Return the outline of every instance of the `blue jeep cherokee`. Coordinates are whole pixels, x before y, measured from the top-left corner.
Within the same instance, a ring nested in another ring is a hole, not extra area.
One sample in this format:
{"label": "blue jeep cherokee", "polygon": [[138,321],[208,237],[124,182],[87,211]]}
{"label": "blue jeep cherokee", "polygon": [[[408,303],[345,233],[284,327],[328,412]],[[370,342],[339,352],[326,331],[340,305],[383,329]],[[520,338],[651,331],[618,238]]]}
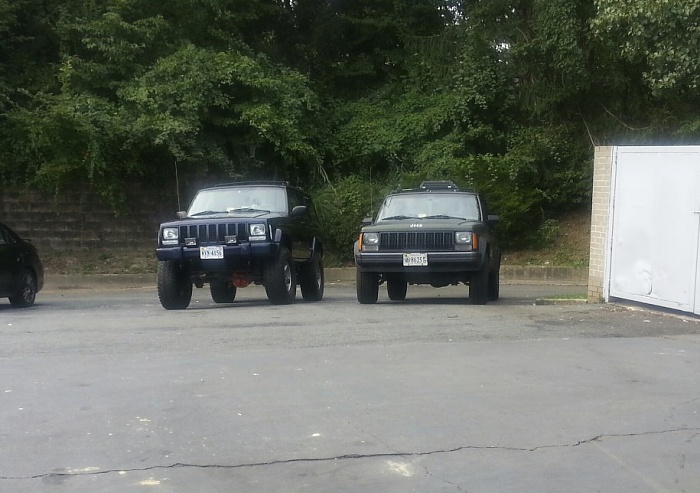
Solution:
{"label": "blue jeep cherokee", "polygon": [[311,198],[299,189],[284,182],[238,182],[202,189],[197,193],[187,211],[178,213],[179,220],[160,224],[156,254],[158,260],[157,283],[160,302],[165,309],[185,309],[190,303],[193,285],[200,288],[209,283],[212,300],[218,303],[230,303],[234,301],[237,289],[253,284],[262,284],[270,301],[276,304],[286,304],[294,301],[298,281],[304,301],[321,301],[324,292],[323,247],[320,237],[320,224]]}

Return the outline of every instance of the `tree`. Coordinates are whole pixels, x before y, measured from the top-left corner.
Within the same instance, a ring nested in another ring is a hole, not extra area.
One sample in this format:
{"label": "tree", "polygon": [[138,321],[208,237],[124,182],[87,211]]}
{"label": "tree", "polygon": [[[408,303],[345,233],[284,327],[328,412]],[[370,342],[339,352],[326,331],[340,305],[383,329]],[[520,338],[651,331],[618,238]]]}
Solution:
{"label": "tree", "polygon": [[425,0],[418,2],[407,0],[296,0],[293,9],[297,30],[299,70],[309,74],[324,93],[346,99],[361,97],[369,92],[380,90],[405,74],[405,61],[408,55],[405,48],[405,40],[410,37],[439,35],[446,25],[439,8],[446,3],[441,0]]}
{"label": "tree", "polygon": [[700,83],[700,60],[697,55],[700,50],[700,2],[696,0],[676,0],[668,2],[652,2],[641,0],[626,0],[622,2],[610,0],[596,0],[597,14],[593,22],[596,34],[605,40],[609,46],[617,48],[626,60],[631,63],[638,62],[643,65],[643,78],[653,92],[658,95],[678,95],[697,94]]}
{"label": "tree", "polygon": [[608,81],[615,86],[617,81],[627,81],[626,86],[620,95],[627,104],[623,107],[609,112],[609,116],[626,128],[625,140],[646,141],[655,138],[661,138],[666,142],[696,142],[700,124],[698,109],[700,102],[700,61],[696,55],[700,50],[700,2],[696,0],[676,0],[668,2],[651,2],[640,0],[611,1],[605,0],[596,0],[597,13],[592,23],[596,38],[605,52],[618,54],[604,67],[610,70]]}
{"label": "tree", "polygon": [[14,159],[41,183],[53,185],[84,179],[111,195],[131,179],[157,181],[172,174],[174,161],[180,163],[183,174],[238,177],[243,176],[265,176],[295,179],[314,173],[321,161],[309,137],[310,118],[318,108],[305,77],[255,52],[243,41],[251,23],[260,21],[274,2],[262,1],[253,3],[262,9],[256,14],[250,7],[239,10],[241,1],[177,1],[154,11],[152,2],[132,0],[106,3],[104,8],[64,12],[59,29],[64,49],[58,73],[59,86],[55,92],[33,94],[33,103],[12,113],[11,120],[22,150]]}

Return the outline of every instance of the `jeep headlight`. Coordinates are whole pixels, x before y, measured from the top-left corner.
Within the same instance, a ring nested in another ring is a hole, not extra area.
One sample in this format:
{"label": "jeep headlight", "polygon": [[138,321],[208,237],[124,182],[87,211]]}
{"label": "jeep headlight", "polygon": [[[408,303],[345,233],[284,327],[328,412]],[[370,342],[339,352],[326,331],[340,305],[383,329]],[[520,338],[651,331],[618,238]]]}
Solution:
{"label": "jeep headlight", "polygon": [[162,235],[162,245],[177,245],[179,241],[179,228],[175,227],[167,227],[163,228]]}
{"label": "jeep headlight", "polygon": [[361,249],[365,251],[378,251],[379,247],[379,233],[366,232],[368,233],[362,233],[361,242]]}
{"label": "jeep headlight", "polygon": [[249,241],[262,241],[266,240],[266,225],[263,223],[253,223],[249,225]]}
{"label": "jeep headlight", "polygon": [[474,233],[470,232],[455,232],[455,245],[457,250],[465,251],[472,250],[474,246]]}

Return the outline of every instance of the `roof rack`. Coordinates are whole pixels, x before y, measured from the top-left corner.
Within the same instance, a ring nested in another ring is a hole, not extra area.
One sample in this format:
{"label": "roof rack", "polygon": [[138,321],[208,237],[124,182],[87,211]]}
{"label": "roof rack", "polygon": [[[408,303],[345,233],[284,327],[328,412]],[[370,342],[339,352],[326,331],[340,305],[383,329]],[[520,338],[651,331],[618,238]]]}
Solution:
{"label": "roof rack", "polygon": [[439,180],[437,181],[425,181],[421,182],[420,187],[421,190],[460,190],[452,181],[448,180]]}
{"label": "roof rack", "polygon": [[260,185],[288,186],[290,184],[286,181],[264,180],[246,180],[243,181],[224,183],[213,185],[205,188],[223,188],[239,186]]}

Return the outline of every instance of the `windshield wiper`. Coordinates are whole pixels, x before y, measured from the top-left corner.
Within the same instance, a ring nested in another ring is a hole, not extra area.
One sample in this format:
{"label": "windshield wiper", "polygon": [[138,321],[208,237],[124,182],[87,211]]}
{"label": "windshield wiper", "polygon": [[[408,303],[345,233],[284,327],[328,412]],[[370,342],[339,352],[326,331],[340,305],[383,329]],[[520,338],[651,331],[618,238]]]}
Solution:
{"label": "windshield wiper", "polygon": [[467,219],[462,217],[458,217],[447,215],[440,214],[436,215],[433,215],[424,217],[427,219],[455,219],[463,220]]}
{"label": "windshield wiper", "polygon": [[416,219],[416,217],[414,216],[398,215],[394,215],[396,216],[393,216],[382,218],[382,220],[399,220],[412,219]]}
{"label": "windshield wiper", "polygon": [[228,212],[224,211],[216,211],[206,210],[208,211],[203,211],[188,215],[188,217],[194,217],[206,215],[222,214],[226,214]]}
{"label": "windshield wiper", "polygon": [[271,211],[270,210],[254,208],[252,207],[242,207],[238,208],[231,208],[227,209],[227,212],[265,212],[269,213]]}

